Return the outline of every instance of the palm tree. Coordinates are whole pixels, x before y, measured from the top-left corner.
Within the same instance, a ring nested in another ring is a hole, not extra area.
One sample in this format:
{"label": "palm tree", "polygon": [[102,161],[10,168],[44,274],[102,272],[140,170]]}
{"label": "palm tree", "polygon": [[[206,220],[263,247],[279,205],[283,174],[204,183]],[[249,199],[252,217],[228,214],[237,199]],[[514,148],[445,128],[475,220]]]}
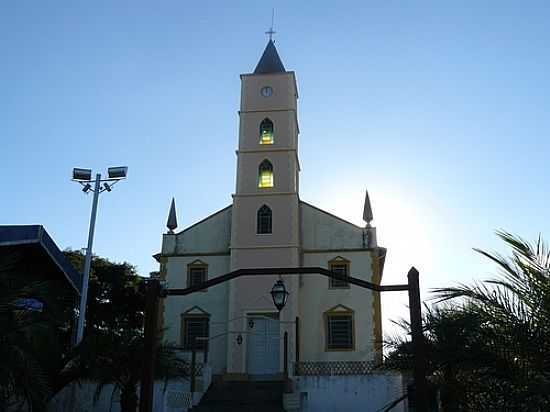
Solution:
{"label": "palm tree", "polygon": [[[453,305],[442,305],[432,308],[425,306],[423,317],[427,371],[428,379],[432,394],[437,390],[440,395],[442,411],[477,410],[473,408],[468,408],[466,400],[469,392],[472,388],[471,381],[479,364],[480,359],[486,358],[487,354],[483,346],[479,345],[481,324],[479,316],[474,312],[470,312],[466,308]],[[386,339],[385,346],[390,350],[383,366],[403,370],[410,370],[413,364],[414,354],[411,341],[402,335],[398,335]],[[408,321],[402,320],[395,323],[403,329],[406,333],[410,335],[410,325]]]}
{"label": "palm tree", "polygon": [[4,410],[17,403],[19,408],[27,407],[35,409],[45,408],[48,397],[52,394],[51,375],[56,368],[54,364],[61,359],[64,336],[67,332],[71,314],[65,303],[70,293],[62,282],[53,280],[33,282],[14,286],[21,278],[15,271],[20,256],[15,252],[10,255],[4,255],[0,265],[0,410]]}
{"label": "palm tree", "polygon": [[[86,379],[97,384],[93,400],[98,400],[106,385],[113,384],[113,393],[119,392],[121,412],[135,412],[138,402],[137,390],[141,378],[143,361],[145,355],[143,335],[130,332],[117,335],[109,332],[103,333],[95,333],[87,336],[79,346],[74,350],[72,359],[61,374],[69,381]],[[162,379],[166,386],[169,380],[186,378],[189,374],[189,364],[178,356],[178,347],[165,343],[159,343],[155,370],[157,379]]]}
{"label": "palm tree", "polygon": [[[426,307],[423,322],[426,340],[429,382],[439,390],[442,407],[444,411],[545,411],[550,409],[550,344],[550,253],[541,238],[533,245],[506,232],[496,233],[512,250],[510,258],[476,249],[479,253],[495,262],[500,269],[499,276],[484,282],[434,290],[437,303],[433,308]],[[391,351],[387,360],[396,361],[398,365],[405,365],[412,360],[412,352],[409,340],[399,337],[388,340],[387,344]],[[410,333],[408,322],[397,322]]]}
{"label": "palm tree", "polygon": [[509,258],[477,249],[475,250],[495,263],[499,268],[499,275],[495,278],[477,284],[438,289],[434,291],[438,300],[443,301],[460,298],[479,316],[482,322],[482,341],[494,356],[491,362],[485,362],[489,382],[494,382],[492,393],[498,393],[509,405],[515,405],[523,410],[541,411],[550,409],[550,330],[550,252],[540,236],[535,244],[531,244],[516,236],[504,231],[500,231],[496,234],[513,250]]}

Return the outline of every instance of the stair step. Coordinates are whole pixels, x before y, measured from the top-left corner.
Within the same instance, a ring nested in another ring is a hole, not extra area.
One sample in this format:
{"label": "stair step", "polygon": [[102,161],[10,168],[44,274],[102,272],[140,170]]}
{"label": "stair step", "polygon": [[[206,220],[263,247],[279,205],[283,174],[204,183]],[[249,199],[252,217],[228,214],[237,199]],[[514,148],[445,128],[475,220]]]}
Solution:
{"label": "stair step", "polygon": [[214,403],[205,405],[200,404],[193,408],[193,412],[256,412],[260,411],[265,412],[285,412],[281,405],[272,405],[259,403],[254,405],[248,405],[230,404],[223,402],[218,403]]}
{"label": "stair step", "polygon": [[284,388],[284,383],[279,381],[262,381],[260,382],[252,381],[243,382],[217,382],[213,383],[203,397],[200,403],[192,410],[202,412],[246,412],[251,411],[255,412],[259,410],[263,412],[283,412],[282,403],[282,396]]}

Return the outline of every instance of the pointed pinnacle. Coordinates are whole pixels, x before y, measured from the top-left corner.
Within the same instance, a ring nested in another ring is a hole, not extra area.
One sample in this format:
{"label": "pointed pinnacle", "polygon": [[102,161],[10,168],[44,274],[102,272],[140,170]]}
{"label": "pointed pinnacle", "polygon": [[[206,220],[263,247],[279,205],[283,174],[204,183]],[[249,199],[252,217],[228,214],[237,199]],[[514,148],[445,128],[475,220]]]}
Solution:
{"label": "pointed pinnacle", "polygon": [[365,201],[364,206],[363,219],[367,224],[367,226],[370,226],[370,223],[373,219],[373,214],[371,205],[369,197],[368,190],[366,190],[365,195]]}
{"label": "pointed pinnacle", "polygon": [[175,199],[173,197],[171,204],[168,218],[167,223],[166,225],[169,230],[169,233],[173,233],[173,230],[177,228],[177,220],[175,203]]}

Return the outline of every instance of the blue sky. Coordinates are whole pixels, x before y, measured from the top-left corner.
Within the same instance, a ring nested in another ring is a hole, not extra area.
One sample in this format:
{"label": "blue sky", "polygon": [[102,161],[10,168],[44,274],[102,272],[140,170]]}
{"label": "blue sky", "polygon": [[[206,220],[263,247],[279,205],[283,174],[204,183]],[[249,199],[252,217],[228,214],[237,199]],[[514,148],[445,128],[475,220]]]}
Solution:
{"label": "blue sky", "polygon": [[[240,74],[252,71],[265,46],[273,6],[275,10],[276,45],[286,67],[298,73],[302,199],[361,225],[363,190],[369,188],[380,244],[389,248],[384,283],[402,283],[411,264],[419,268],[423,289],[486,278],[495,269],[472,251],[472,247],[504,251],[493,230],[501,228],[534,240],[540,231],[550,237],[548,213],[550,170],[548,166],[550,117],[549,70],[550,5],[546,2],[471,1],[461,2],[302,2],[280,1],[189,2],[179,1],[150,2],[134,1],[3,2],[0,6],[0,94],[1,181],[0,224],[43,224],[61,247],[85,247],[91,201],[69,180],[72,167],[87,167],[103,172],[108,166],[129,165],[129,179],[101,197],[94,249],[99,255],[136,264],[143,275],[158,268],[151,255],[158,252],[171,198],[176,197],[180,227],[184,227],[231,203],[235,180]],[[385,320],[406,314],[406,296],[383,296]]]}

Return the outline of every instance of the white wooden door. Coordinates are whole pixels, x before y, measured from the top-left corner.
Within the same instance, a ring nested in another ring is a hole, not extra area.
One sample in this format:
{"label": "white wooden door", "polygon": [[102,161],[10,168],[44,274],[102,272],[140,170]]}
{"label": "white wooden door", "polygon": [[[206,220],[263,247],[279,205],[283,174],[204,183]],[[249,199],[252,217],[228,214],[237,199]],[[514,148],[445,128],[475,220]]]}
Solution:
{"label": "white wooden door", "polygon": [[[280,330],[279,321],[276,319],[252,316],[249,318],[248,327],[247,358],[247,372],[251,375],[273,375],[280,372]],[[251,320],[253,321],[253,326],[250,328]]]}

